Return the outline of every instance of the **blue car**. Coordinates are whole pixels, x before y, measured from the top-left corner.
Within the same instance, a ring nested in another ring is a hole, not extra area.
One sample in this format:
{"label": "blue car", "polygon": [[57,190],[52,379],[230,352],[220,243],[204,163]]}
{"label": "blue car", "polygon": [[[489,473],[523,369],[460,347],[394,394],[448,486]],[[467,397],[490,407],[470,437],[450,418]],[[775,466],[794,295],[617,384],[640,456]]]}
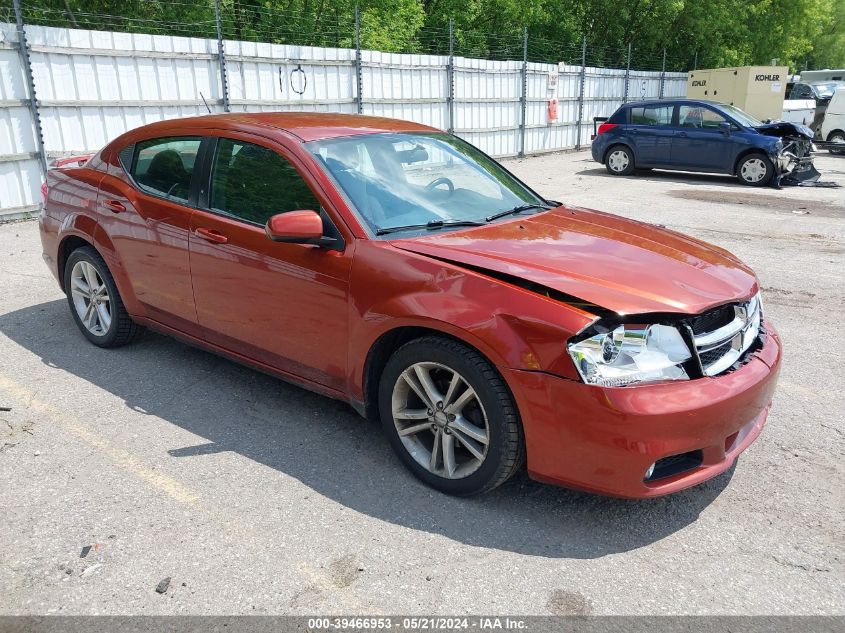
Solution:
{"label": "blue car", "polygon": [[603,121],[593,136],[592,151],[593,159],[605,165],[609,173],[615,175],[629,175],[637,169],[660,169],[728,174],[734,175],[744,184],[755,186],[791,184],[807,180],[817,180],[819,176],[813,165],[812,131],[806,126],[784,121],[762,122],[733,106],[705,100],[677,99],[626,103],[607,119],[597,118],[596,122]]}

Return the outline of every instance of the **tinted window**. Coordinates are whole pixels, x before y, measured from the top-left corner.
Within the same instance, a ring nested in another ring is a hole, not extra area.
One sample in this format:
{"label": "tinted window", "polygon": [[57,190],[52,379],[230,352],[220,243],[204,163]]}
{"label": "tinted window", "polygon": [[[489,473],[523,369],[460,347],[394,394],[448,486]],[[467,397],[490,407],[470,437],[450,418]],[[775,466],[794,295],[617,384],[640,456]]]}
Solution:
{"label": "tinted window", "polygon": [[630,111],[630,123],[638,125],[671,125],[673,106],[669,105],[663,105],[661,106],[642,106],[632,107]]}
{"label": "tinted window", "polygon": [[679,125],[683,127],[718,130],[721,123],[728,122],[726,118],[711,109],[695,105],[681,105],[679,108]]}
{"label": "tinted window", "polygon": [[210,199],[211,208],[250,222],[262,225],[273,215],[294,210],[320,210],[320,204],[308,186],[288,161],[272,150],[254,144],[228,139],[219,139],[213,165]]}
{"label": "tinted window", "polygon": [[201,141],[199,137],[167,137],[139,142],[136,146],[132,167],[130,173],[141,189],[160,196],[184,202],[188,200],[190,192],[190,182]]}
{"label": "tinted window", "polygon": [[809,86],[799,84],[794,87],[790,96],[793,99],[802,99],[813,98],[813,94]]}
{"label": "tinted window", "polygon": [[623,107],[619,109],[608,119],[608,123],[621,124],[626,123],[627,109]]}

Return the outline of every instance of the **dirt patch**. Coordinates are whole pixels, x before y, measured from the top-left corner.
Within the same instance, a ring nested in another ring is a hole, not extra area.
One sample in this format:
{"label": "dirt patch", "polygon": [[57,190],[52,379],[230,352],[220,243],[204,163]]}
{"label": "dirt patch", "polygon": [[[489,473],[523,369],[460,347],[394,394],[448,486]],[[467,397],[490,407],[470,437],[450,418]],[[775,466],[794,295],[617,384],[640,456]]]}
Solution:
{"label": "dirt patch", "polygon": [[591,614],[593,610],[591,601],[580,593],[561,590],[559,589],[553,591],[545,607],[553,614],[563,616],[570,615],[587,615]]}
{"label": "dirt patch", "polygon": [[731,205],[745,205],[791,213],[798,215],[811,215],[829,217],[845,217],[845,206],[837,204],[828,204],[805,200],[801,199],[799,190],[791,190],[780,195],[774,194],[731,191],[707,191],[699,190],[680,189],[668,191],[669,195],[682,199]]}

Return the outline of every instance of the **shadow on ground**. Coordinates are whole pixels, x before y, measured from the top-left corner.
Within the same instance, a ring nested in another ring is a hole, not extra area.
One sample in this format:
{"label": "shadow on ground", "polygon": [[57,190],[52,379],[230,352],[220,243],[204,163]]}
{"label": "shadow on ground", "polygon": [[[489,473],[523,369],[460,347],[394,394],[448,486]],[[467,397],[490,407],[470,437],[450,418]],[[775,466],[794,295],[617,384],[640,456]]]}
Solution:
{"label": "shadow on ground", "polygon": [[[167,452],[172,459],[202,460],[205,455],[229,450],[294,477],[320,494],[361,513],[408,528],[441,534],[465,544],[548,557],[594,558],[638,548],[661,539],[691,524],[730,482],[732,470],[698,487],[667,497],[644,501],[627,501],[594,496],[536,483],[521,474],[491,493],[478,498],[460,499],[439,494],[413,479],[394,456],[379,427],[358,417],[348,406],[304,390],[164,336],[149,332],[135,346],[105,351],[89,344],[76,329],[64,301],[56,300],[0,316],[0,332],[41,358],[44,363],[71,373],[116,395],[135,411],[157,416],[208,440],[196,446],[175,446]],[[256,481],[255,495],[267,494]]]}
{"label": "shadow on ground", "polygon": [[649,180],[665,182],[674,182],[692,185],[721,186],[731,188],[747,189],[746,185],[741,184],[735,177],[726,175],[707,174],[691,172],[682,172],[655,170],[638,170],[629,176],[618,176],[612,175],[602,166],[580,170],[576,175],[612,178],[629,178],[641,180]]}

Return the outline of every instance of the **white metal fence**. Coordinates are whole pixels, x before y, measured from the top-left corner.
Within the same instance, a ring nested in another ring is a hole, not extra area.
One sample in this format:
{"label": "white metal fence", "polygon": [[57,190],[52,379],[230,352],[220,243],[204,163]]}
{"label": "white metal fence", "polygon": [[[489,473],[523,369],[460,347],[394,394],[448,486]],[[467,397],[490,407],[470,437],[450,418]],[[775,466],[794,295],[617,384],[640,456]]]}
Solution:
{"label": "white metal fence", "polygon": [[[225,93],[232,111],[295,110],[354,112],[412,120],[453,131],[493,156],[506,156],[562,150],[588,144],[594,116],[608,116],[625,100],[683,96],[686,89],[686,73],[668,73],[489,60],[442,56],[361,51],[359,65],[355,49],[322,48],[229,41],[224,42],[228,93],[223,92],[217,40],[210,39],[26,26],[26,36],[47,158],[96,150],[124,131],[156,120],[202,114],[208,110],[223,112]],[[20,217],[37,210],[40,202],[41,169],[25,65],[15,24],[0,23],[0,217]],[[549,99],[557,99],[557,120],[549,121]]]}

